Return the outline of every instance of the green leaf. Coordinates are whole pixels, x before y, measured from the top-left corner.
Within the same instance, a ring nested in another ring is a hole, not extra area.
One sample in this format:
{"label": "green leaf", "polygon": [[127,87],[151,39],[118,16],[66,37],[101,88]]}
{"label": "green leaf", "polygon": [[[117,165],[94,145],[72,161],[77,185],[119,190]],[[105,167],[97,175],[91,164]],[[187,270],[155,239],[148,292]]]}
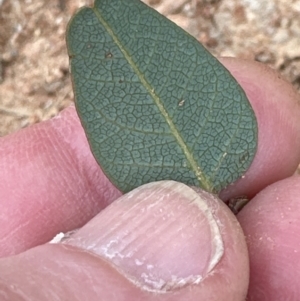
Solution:
{"label": "green leaf", "polygon": [[77,110],[94,156],[107,176],[121,191],[126,192],[145,183],[165,179],[170,179],[201,187],[210,192],[217,192],[240,177],[247,169],[252,161],[257,148],[257,125],[255,115],[242,89],[228,71],[191,36],[167,19],[138,0],[96,0],[93,8],[83,8],[73,17],[68,27],[67,42],[71,63],[71,70]]}

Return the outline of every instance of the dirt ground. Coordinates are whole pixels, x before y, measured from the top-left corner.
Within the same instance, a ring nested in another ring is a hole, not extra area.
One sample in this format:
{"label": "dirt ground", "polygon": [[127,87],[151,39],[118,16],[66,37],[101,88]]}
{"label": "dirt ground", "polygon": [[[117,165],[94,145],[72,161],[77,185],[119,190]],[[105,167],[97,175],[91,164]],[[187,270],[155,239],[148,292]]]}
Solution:
{"label": "dirt ground", "polygon": [[[71,16],[82,5],[92,5],[93,0],[0,0],[0,136],[4,136],[21,128],[50,118],[73,102],[73,96],[69,73],[68,60],[65,43],[65,32],[67,23]],[[151,0],[143,1],[164,14],[193,35],[215,55],[242,57],[263,62],[276,69],[300,91],[300,0]]]}

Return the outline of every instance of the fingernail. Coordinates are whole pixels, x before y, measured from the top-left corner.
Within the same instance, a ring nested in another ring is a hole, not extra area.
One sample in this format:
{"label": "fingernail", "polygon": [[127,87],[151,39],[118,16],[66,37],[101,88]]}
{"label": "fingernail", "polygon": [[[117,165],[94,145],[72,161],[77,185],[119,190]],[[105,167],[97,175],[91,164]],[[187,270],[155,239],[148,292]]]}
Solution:
{"label": "fingernail", "polygon": [[104,210],[91,221],[67,240],[64,243],[79,247],[100,256],[111,263],[132,282],[146,290],[165,292],[191,284],[198,283],[209,274],[220,260],[224,252],[222,239],[217,220],[204,199],[214,197],[204,192],[200,194],[182,183],[171,181],[162,181],[144,185],[132,191],[121,197]]}

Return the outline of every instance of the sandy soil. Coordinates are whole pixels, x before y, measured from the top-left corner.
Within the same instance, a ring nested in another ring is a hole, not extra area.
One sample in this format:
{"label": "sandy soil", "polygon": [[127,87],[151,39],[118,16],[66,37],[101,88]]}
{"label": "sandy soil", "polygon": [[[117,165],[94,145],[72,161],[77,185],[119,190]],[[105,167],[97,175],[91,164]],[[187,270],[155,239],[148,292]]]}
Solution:
{"label": "sandy soil", "polygon": [[[71,16],[80,6],[92,4],[93,0],[0,0],[0,137],[34,123],[48,119],[73,102],[73,95],[69,76],[68,59],[65,43],[65,33],[66,25]],[[276,69],[300,91],[300,0],[175,0],[145,0],[145,2],[164,14],[193,35],[215,55],[223,55],[241,57],[261,61]]]}

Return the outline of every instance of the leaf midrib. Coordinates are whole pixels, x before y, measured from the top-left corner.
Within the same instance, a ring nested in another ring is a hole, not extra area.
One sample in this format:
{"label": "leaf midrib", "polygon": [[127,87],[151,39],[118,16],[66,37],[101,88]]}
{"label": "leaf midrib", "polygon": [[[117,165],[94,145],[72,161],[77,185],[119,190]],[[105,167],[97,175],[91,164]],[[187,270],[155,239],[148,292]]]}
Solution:
{"label": "leaf midrib", "polygon": [[101,15],[99,11],[94,6],[93,10],[97,18],[107,31],[121,51],[128,62],[140,80],[143,85],[151,96],[169,126],[171,131],[186,157],[188,162],[192,169],[195,174],[200,186],[207,191],[212,191],[213,189],[211,183],[207,180],[200,167],[197,163],[177,129],[171,118],[169,116],[161,101],[159,96],[155,93],[155,89],[151,85],[145,78],[134,61],[133,60],[111,28]]}

